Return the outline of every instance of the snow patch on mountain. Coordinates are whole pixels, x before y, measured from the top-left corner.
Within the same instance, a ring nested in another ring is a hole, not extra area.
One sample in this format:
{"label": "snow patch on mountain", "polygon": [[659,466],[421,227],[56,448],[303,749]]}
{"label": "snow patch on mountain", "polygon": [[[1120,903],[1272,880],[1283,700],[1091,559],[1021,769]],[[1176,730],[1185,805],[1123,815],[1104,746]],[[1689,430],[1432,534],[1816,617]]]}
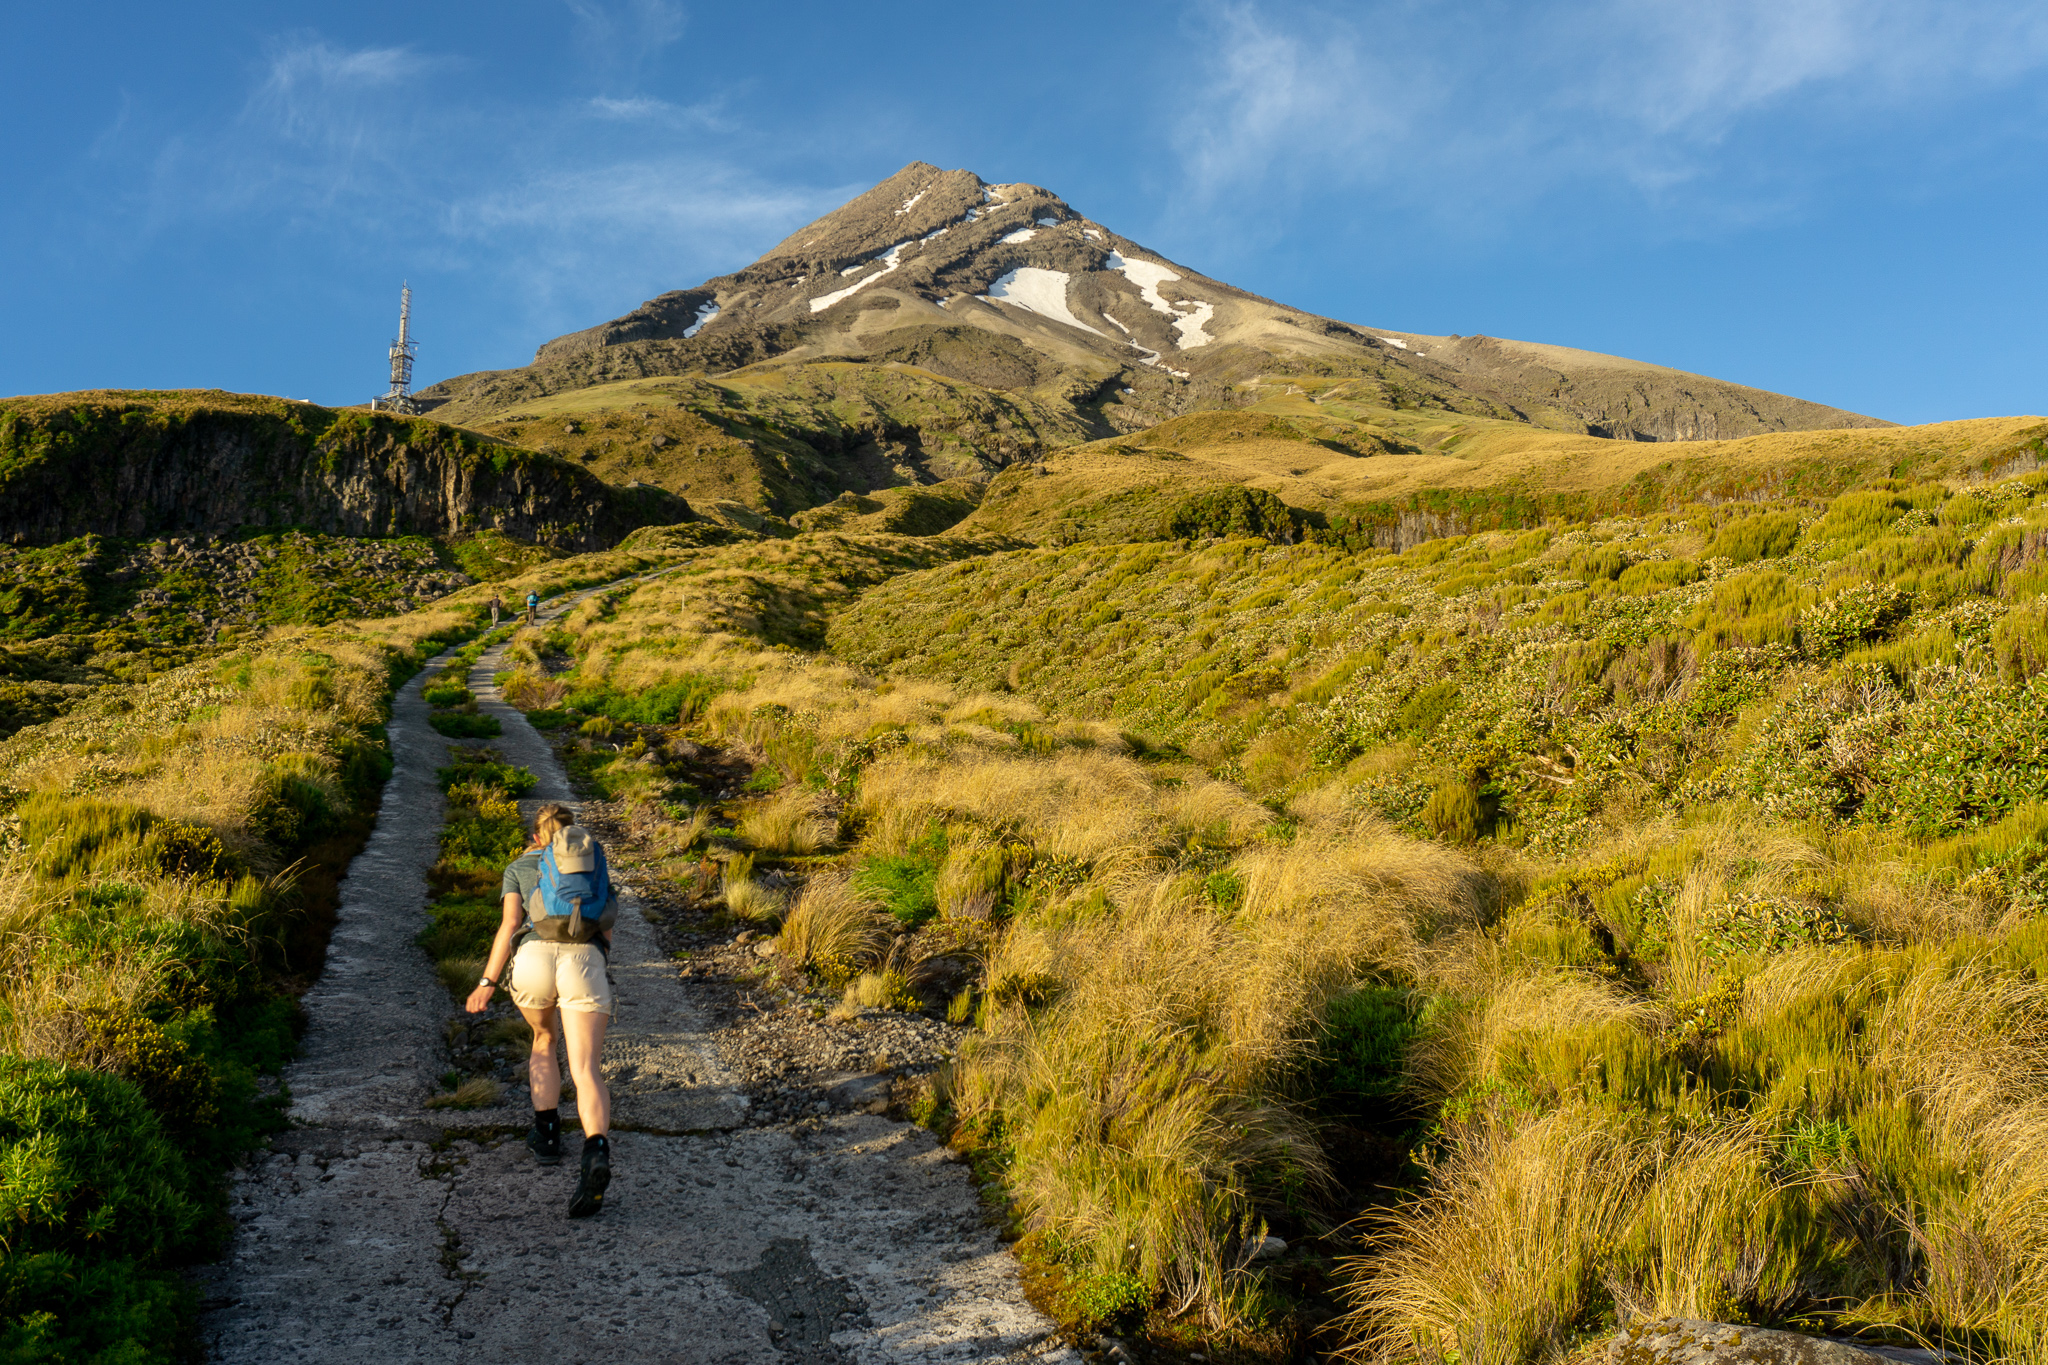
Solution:
{"label": "snow patch on mountain", "polygon": [[1197,301],[1189,305],[1194,311],[1175,320],[1172,326],[1178,334],[1177,345],[1184,350],[1208,344],[1214,339],[1205,330],[1207,323],[1214,317],[1215,307],[1213,303]]}
{"label": "snow patch on mountain", "polygon": [[1106,335],[1082,322],[1070,312],[1066,300],[1070,277],[1067,272],[1031,267],[1021,267],[998,278],[983,298],[993,301],[1002,301],[1098,336]]}
{"label": "snow patch on mountain", "polygon": [[999,243],[1006,244],[1027,242],[1036,236],[1036,228],[1021,228],[1007,234],[999,239]]}
{"label": "snow patch on mountain", "polygon": [[900,265],[900,253],[912,242],[906,241],[898,243],[879,256],[840,273],[845,275],[864,268],[878,261],[884,264],[884,269],[843,290],[810,300],[810,308],[813,313],[821,312],[894,272]]}
{"label": "snow patch on mountain", "polygon": [[1403,350],[1407,350],[1408,346],[1404,341],[1390,337],[1378,337],[1382,343],[1396,347]]}
{"label": "snow patch on mountain", "polygon": [[1141,296],[1150,307],[1170,318],[1178,318],[1177,311],[1158,293],[1158,285],[1179,279],[1178,275],[1162,264],[1141,259],[1128,259],[1116,252],[1109,252],[1105,262],[1108,268],[1121,273],[1140,289]]}
{"label": "snow patch on mountain", "polygon": [[693,323],[682,332],[683,340],[692,338],[706,325],[717,317],[720,311],[720,306],[715,300],[700,306],[696,311]]}
{"label": "snow patch on mountain", "polygon": [[894,212],[898,216],[907,214],[914,206],[928,192],[929,186],[927,189],[919,191],[905,200],[900,208]]}
{"label": "snow patch on mountain", "polygon": [[1035,220],[1036,225],[1040,227],[1055,227],[1059,225],[1059,220],[1051,217],[1041,218]]}

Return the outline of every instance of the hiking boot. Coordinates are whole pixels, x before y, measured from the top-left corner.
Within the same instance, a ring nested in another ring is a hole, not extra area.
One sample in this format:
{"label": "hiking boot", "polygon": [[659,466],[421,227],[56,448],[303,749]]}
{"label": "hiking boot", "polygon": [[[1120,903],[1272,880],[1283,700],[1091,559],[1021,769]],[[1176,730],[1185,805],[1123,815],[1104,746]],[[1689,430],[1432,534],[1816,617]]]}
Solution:
{"label": "hiking boot", "polygon": [[610,1182],[609,1147],[606,1137],[587,1138],[583,1147],[581,1180],[567,1212],[570,1218],[580,1218],[594,1215],[601,1211],[604,1194]]}
{"label": "hiking boot", "polygon": [[559,1129],[549,1133],[537,1125],[526,1136],[526,1143],[534,1155],[538,1164],[545,1166],[555,1166],[561,1163],[563,1155]]}

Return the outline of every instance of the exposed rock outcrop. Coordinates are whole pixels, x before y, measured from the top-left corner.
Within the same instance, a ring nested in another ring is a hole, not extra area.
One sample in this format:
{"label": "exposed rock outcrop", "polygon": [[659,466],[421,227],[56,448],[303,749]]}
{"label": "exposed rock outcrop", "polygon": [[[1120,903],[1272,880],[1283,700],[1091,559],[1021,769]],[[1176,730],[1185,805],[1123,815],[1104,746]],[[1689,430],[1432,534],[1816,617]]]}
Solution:
{"label": "exposed rock outcrop", "polygon": [[609,547],[638,526],[686,521],[691,514],[684,499],[656,488],[617,489],[571,464],[435,422],[210,391],[151,393],[102,391],[0,402],[0,539],[17,545],[52,544],[86,534],[131,538],[293,526],[349,536],[446,535],[490,529],[526,542],[577,553]]}
{"label": "exposed rock outcrop", "polygon": [[1777,1330],[1676,1318],[1636,1321],[1617,1335],[1608,1347],[1604,1365],[1886,1365],[1903,1361],[1911,1365],[1937,1365],[1944,1358],[1937,1352],[1879,1346],[1868,1349],[1842,1341]]}

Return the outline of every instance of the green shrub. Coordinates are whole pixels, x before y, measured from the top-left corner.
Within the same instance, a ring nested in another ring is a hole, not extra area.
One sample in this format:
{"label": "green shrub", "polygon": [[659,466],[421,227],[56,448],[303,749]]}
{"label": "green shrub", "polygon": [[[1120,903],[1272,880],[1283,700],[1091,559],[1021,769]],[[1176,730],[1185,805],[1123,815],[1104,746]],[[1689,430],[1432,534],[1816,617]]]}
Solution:
{"label": "green shrub", "polygon": [[452,681],[441,681],[424,689],[422,698],[432,706],[447,708],[460,707],[473,701],[473,696],[466,686]]}
{"label": "green shrub", "polygon": [[1439,785],[1430,797],[1422,812],[1422,819],[1437,836],[1449,842],[1473,843],[1481,836],[1488,821],[1478,793],[1466,781],[1454,780]]}
{"label": "green shrub", "polygon": [[495,787],[473,784],[458,784],[450,789],[448,817],[441,837],[442,863],[452,870],[498,872],[526,847],[526,832],[515,801]]}
{"label": "green shrub", "polygon": [[501,921],[502,907],[498,896],[458,895],[441,896],[429,904],[429,924],[416,935],[416,941],[434,960],[472,960],[486,956]]}
{"label": "green shrub", "polygon": [[942,837],[904,856],[870,856],[859,865],[852,878],[855,887],[873,897],[906,928],[916,928],[935,916],[939,908],[936,887],[937,878],[945,853]]}
{"label": "green shrub", "polygon": [[564,701],[565,707],[625,724],[646,725],[667,725],[695,721],[726,686],[722,680],[707,675],[687,674],[630,695],[603,686],[573,690]]}
{"label": "green shrub", "polygon": [[0,1054],[0,1246],[0,1311],[8,1360],[166,1361],[191,1294],[175,1271],[205,1250],[205,1199],[196,1189],[192,1172],[135,1085],[114,1076]]}
{"label": "green shrub", "polygon": [[1801,643],[1814,658],[1836,659],[1855,645],[1883,637],[1912,612],[1912,596],[1891,584],[1871,583],[1849,587],[1802,613],[1799,619]]}
{"label": "green shrub", "polygon": [[1975,678],[1956,669],[1932,666],[1916,680],[1916,698],[1871,760],[1868,817],[1902,824],[1919,833],[1941,833],[1992,822],[2027,803],[2048,797],[2048,673],[2018,685]]}
{"label": "green shrub", "polygon": [[1256,538],[1290,544],[1297,536],[1297,518],[1294,510],[1268,491],[1240,486],[1231,486],[1202,491],[1186,498],[1165,516],[1161,533],[1164,539],[1215,538]]}
{"label": "green shrub", "polygon": [[183,1038],[170,1036],[159,1023],[139,1015],[105,1008],[72,1012],[65,1030],[72,1035],[74,1060],[91,1060],[96,1068],[124,1077],[138,1090],[169,1136],[188,1147],[195,1136],[220,1123],[221,1084],[206,1060]]}
{"label": "green shrub", "polygon": [[1408,698],[1394,715],[1392,729],[1394,733],[1424,738],[1432,734],[1457,705],[1459,697],[1459,686],[1449,681],[1431,684],[1418,690]]}
{"label": "green shrub", "polygon": [[538,775],[526,768],[504,763],[488,752],[465,752],[458,755],[455,764],[436,769],[437,782],[444,793],[458,785],[469,784],[492,788],[515,798],[527,796],[539,783]]}
{"label": "green shrub", "polygon": [[1385,1101],[1401,1090],[1407,1053],[1417,1034],[1419,1016],[1409,991],[1375,984],[1338,998],[1325,1011],[1310,1069],[1310,1091],[1327,1106],[1349,1107],[1358,1100]]}
{"label": "green shrub", "polygon": [[502,725],[496,718],[485,715],[460,712],[447,712],[430,715],[430,723],[439,733],[452,738],[483,738],[499,736],[502,732]]}
{"label": "green shrub", "polygon": [[1708,557],[1725,557],[1737,564],[1749,563],[1760,559],[1777,558],[1789,552],[1797,542],[1800,531],[1800,518],[1794,513],[1767,513],[1737,519],[1721,527],[1705,551]]}

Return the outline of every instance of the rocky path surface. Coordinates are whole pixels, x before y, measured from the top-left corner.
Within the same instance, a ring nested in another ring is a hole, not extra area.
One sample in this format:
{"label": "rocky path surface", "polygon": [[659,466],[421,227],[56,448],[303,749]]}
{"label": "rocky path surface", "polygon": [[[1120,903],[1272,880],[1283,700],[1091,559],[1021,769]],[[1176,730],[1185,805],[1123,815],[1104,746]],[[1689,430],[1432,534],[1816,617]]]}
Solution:
{"label": "rocky path surface", "polygon": [[[1077,1360],[1020,1292],[1017,1267],[985,1220],[969,1175],[923,1130],[868,1113],[749,1125],[749,1101],[720,1059],[720,1037],[630,899],[623,905],[612,959],[620,1009],[605,1060],[615,1099],[614,1179],[601,1216],[572,1223],[564,1214],[576,1178],[574,1113],[565,1111],[565,1163],[539,1169],[520,1142],[529,1114],[521,1087],[503,1109],[464,1114],[426,1108],[447,1065],[448,996],[413,938],[422,924],[444,807],[433,770],[447,763],[449,743],[428,726],[422,687],[432,668],[396,695],[389,732],[396,764],[372,838],[349,871],[323,978],[304,1000],[311,1028],[289,1075],[292,1126],[238,1178],[232,1197],[238,1231],[229,1254],[204,1277],[203,1337],[212,1360],[225,1363],[402,1361],[783,1362]],[[505,729],[495,748],[542,777],[532,801],[569,798],[568,783],[547,743],[495,691],[496,649],[477,661],[470,688]]]}

